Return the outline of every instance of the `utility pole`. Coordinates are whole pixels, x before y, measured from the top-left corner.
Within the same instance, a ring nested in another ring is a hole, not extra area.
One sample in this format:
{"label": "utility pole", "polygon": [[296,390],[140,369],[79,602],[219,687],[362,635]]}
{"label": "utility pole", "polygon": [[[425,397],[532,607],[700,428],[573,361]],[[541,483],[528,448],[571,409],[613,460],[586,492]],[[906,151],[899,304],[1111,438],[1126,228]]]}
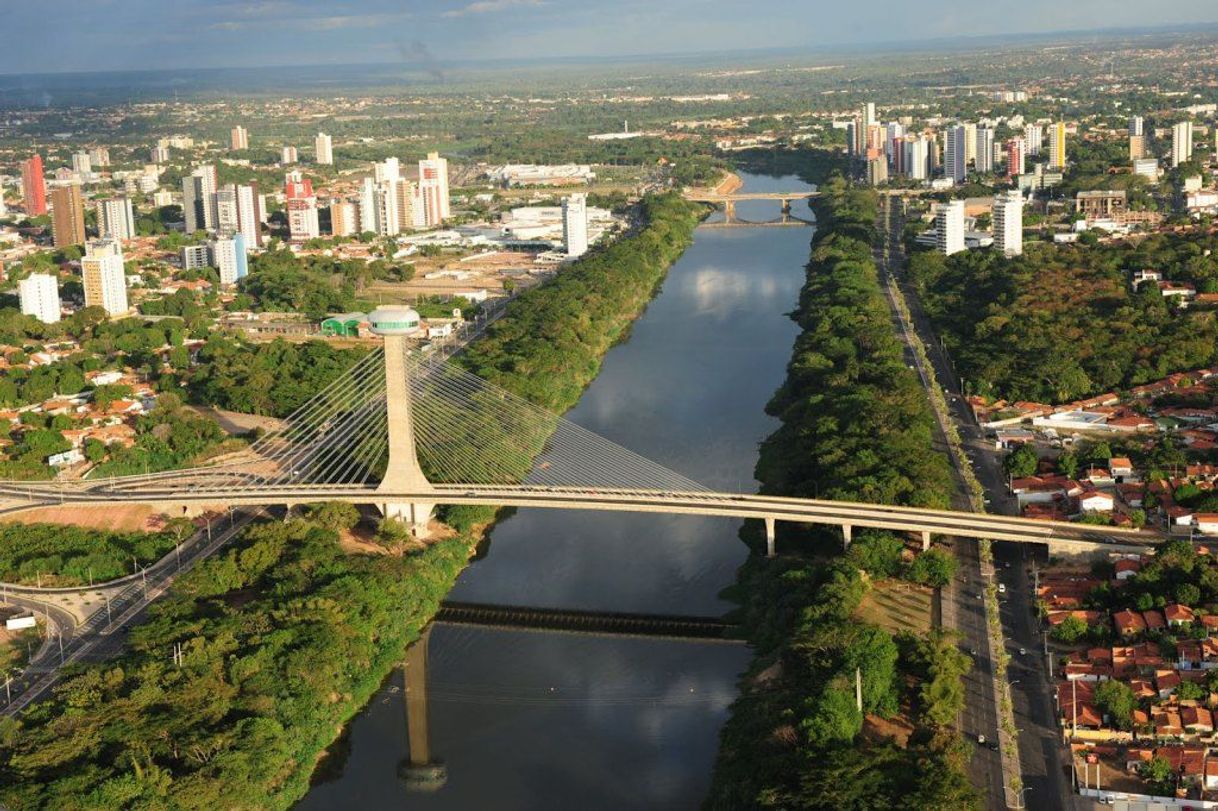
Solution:
{"label": "utility pole", "polygon": [[861,669],[856,666],[856,682],[855,686],[856,704],[859,712],[862,713],[863,709],[862,696],[861,673]]}

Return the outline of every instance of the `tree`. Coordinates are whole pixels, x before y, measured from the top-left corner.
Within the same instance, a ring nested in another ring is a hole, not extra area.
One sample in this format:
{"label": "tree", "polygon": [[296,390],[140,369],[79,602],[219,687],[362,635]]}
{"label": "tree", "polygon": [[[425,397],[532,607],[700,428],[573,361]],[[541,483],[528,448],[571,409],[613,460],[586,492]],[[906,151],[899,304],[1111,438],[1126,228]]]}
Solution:
{"label": "tree", "polygon": [[1171,764],[1166,758],[1159,756],[1155,757],[1139,766],[1138,771],[1140,777],[1153,787],[1154,793],[1161,795],[1167,795],[1174,794],[1175,778]]}
{"label": "tree", "polygon": [[868,530],[860,534],[852,543],[847,554],[848,559],[873,577],[884,578],[895,576],[899,572],[904,543],[893,533]]}
{"label": "tree", "polygon": [[1128,729],[1131,725],[1133,712],[1137,707],[1137,701],[1130,686],[1124,682],[1116,679],[1108,679],[1100,682],[1095,689],[1094,698],[1096,706],[1110,717],[1112,723],[1120,729]]}
{"label": "tree", "polygon": [[309,506],[306,511],[310,520],[327,529],[336,532],[340,532],[354,528],[360,522],[360,513],[356,506],[345,502],[333,501]]}
{"label": "tree", "polygon": [[906,570],[906,578],[913,582],[938,588],[945,587],[953,578],[958,566],[957,559],[948,551],[937,548],[933,548],[920,553],[911,563]]}
{"label": "tree", "polygon": [[1201,601],[1201,592],[1198,586],[1188,582],[1184,582],[1177,585],[1174,590],[1174,596],[1177,603],[1187,606],[1195,606]]}
{"label": "tree", "polygon": [[1057,464],[1057,468],[1059,472],[1068,477],[1073,478],[1079,470],[1080,462],[1076,454],[1072,449],[1064,452],[1058,457]]}
{"label": "tree", "polygon": [[1053,638],[1064,643],[1071,644],[1083,638],[1089,630],[1086,622],[1079,617],[1070,615],[1051,630]]}
{"label": "tree", "polygon": [[96,463],[100,462],[106,457],[106,447],[104,443],[94,438],[90,437],[85,440],[83,446],[83,451],[86,459],[91,462]]}
{"label": "tree", "polygon": [[1004,459],[1003,465],[1006,472],[1011,478],[1025,478],[1035,475],[1038,469],[1039,461],[1035,448],[1030,444],[1023,444]]}

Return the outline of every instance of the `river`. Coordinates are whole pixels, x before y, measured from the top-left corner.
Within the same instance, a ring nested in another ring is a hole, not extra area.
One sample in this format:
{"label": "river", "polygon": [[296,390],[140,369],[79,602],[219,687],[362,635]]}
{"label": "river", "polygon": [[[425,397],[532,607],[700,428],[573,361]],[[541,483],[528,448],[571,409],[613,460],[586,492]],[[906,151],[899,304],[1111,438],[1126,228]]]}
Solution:
{"label": "river", "polygon": [[[409,790],[396,774],[408,748],[400,673],[394,676],[352,722],[326,779],[317,783],[297,808],[536,809],[696,808],[706,795],[722,723],[752,654],[746,646],[438,626],[430,633],[428,677],[430,750],[447,768],[447,784],[430,794]],[[758,443],[777,426],[763,408],[782,380],[798,327],[785,316],[797,303],[812,230],[804,228],[699,228],[692,245],[670,270],[661,290],[625,340],[606,355],[603,368],[567,418],[709,487],[751,493]],[[719,616],[732,607],[719,596],[747,555],[735,519],[523,509],[494,528],[486,556],[470,564],[450,595],[453,600],[499,604]],[[743,175],[745,191],[807,189],[800,179]],[[738,203],[737,216],[758,222],[777,216],[777,202]]]}

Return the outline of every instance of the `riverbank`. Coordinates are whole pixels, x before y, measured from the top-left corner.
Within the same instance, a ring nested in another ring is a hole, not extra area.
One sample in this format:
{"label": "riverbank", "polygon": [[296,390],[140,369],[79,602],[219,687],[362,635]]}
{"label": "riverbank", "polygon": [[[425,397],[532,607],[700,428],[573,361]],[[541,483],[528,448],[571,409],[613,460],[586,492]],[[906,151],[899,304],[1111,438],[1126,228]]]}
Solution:
{"label": "riverbank", "polygon": [[[741,604],[739,615],[758,652],[722,736],[708,808],[974,807],[977,799],[962,770],[967,754],[951,726],[961,703],[960,678],[970,664],[948,637],[934,632],[919,638],[908,632],[896,635],[861,620],[856,613],[873,580],[904,572],[908,578],[925,554],[904,565],[904,542],[890,533],[868,532],[856,538],[848,555],[825,557],[842,542],[826,530],[807,531],[788,528],[779,537],[781,556],[771,561],[755,554],[741,570],[733,595]],[[768,408],[783,424],[762,446],[757,475],[764,493],[942,507],[950,482],[947,462],[931,448],[932,415],[916,376],[906,367],[872,256],[876,196],[836,180],[822,186],[825,195],[814,204],[819,224],[796,317],[801,328],[785,381]],[[745,532],[757,553],[756,526]]]}
{"label": "riverbank", "polygon": [[[319,756],[380,685],[449,591],[493,516],[493,511],[451,510],[444,514],[460,533],[411,557],[343,555],[333,526],[320,519],[265,524],[247,532],[235,549],[193,571],[132,635],[132,651],[106,665],[88,667],[64,683],[56,699],[31,707],[19,732],[11,720],[0,727],[0,796],[13,807],[67,807],[87,796],[91,807],[122,808],[143,803],[184,806],[286,808],[303,796]],[[600,359],[644,309],[672,261],[687,247],[701,211],[672,194],[644,200],[639,231],[586,257],[553,282],[522,295],[488,334],[470,347],[471,357],[495,375],[494,381],[557,411],[596,375]],[[172,722],[171,736],[155,732]],[[544,373],[544,387],[529,378]],[[168,719],[157,708],[171,708]]]}

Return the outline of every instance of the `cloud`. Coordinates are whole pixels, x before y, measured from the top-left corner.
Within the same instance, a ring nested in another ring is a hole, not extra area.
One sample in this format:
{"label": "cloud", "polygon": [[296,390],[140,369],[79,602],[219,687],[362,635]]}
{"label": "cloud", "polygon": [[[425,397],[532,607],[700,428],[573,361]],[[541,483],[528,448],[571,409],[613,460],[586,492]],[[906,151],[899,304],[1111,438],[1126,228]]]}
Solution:
{"label": "cloud", "polygon": [[443,17],[457,17],[475,14],[493,13],[514,8],[531,7],[539,7],[547,4],[544,0],[477,0],[463,7],[444,12]]}

